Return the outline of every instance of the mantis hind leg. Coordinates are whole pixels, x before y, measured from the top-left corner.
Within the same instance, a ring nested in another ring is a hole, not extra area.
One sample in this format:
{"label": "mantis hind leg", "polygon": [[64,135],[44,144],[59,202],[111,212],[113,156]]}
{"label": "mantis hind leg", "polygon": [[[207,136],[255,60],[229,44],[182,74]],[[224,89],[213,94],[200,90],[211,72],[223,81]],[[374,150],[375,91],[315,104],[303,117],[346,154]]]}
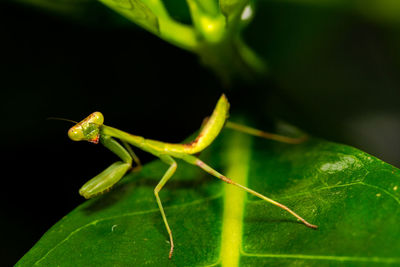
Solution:
{"label": "mantis hind leg", "polygon": [[296,138],[297,137],[290,137],[271,133],[263,131],[247,126],[229,121],[227,121],[225,125],[225,127],[245,133],[255,136],[273,140],[280,142],[292,144],[299,144],[307,140],[309,136],[305,135],[301,136]]}
{"label": "mantis hind leg", "polygon": [[172,176],[175,172],[177,167],[177,163],[172,158],[172,157],[164,155],[160,157],[162,161],[170,165],[170,166],[160,181],[155,188],[154,191],[155,196],[166,228],[169,235],[170,241],[170,246],[169,258],[171,259],[174,247],[173,240],[172,232],[170,228],[165,214],[159,194],[160,191],[166,183]]}
{"label": "mantis hind leg", "polygon": [[301,217],[296,213],[284,205],[261,194],[253,190],[235,182],[232,180],[221,174],[209,166],[199,159],[195,157],[190,155],[186,155],[186,156],[181,158],[191,164],[196,165],[208,173],[220,179],[229,184],[235,185],[236,186],[246,191],[251,194],[260,198],[288,212],[299,220],[305,225],[310,228],[316,229],[319,227],[318,226],[311,224]]}

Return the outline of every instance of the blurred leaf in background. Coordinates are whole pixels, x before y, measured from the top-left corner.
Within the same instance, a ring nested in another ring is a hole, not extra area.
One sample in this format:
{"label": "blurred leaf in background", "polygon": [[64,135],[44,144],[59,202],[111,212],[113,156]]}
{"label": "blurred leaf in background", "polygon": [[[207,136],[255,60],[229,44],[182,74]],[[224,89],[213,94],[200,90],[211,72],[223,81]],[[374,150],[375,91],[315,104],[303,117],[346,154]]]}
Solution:
{"label": "blurred leaf in background", "polygon": [[[321,1],[327,4],[313,4],[317,1],[258,1],[258,14],[245,33],[249,45],[268,62],[270,73],[269,79],[273,81],[275,89],[273,95],[264,98],[265,113],[272,114],[290,121],[294,121],[317,136],[346,143],[360,148],[396,165],[400,164],[400,143],[397,133],[400,129],[400,112],[398,102],[400,98],[400,26],[399,22],[394,20],[390,23],[385,19],[372,18],[360,12],[359,5],[367,6],[369,1],[344,1],[347,3],[339,6],[339,1]],[[268,25],[263,28],[263,39],[256,25]],[[372,1],[378,5],[385,5],[385,1]]]}

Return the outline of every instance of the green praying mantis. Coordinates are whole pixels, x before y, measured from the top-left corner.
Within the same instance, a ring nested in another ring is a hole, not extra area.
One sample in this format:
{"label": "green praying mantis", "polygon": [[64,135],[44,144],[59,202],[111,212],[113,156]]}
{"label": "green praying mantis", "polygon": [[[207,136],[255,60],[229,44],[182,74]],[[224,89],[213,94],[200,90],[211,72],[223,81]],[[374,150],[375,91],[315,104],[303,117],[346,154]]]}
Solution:
{"label": "green praying mantis", "polygon": [[[171,258],[174,250],[173,236],[159,195],[160,191],[166,183],[173,175],[177,168],[177,164],[174,158],[178,158],[188,163],[199,167],[208,173],[218,178],[227,183],[238,187],[266,201],[283,209],[291,214],[308,227],[316,229],[316,225],[311,224],[287,207],[247,187],[237,183],[215,170],[194,155],[200,152],[210,145],[219,134],[224,126],[253,135],[288,143],[296,144],[302,142],[304,138],[292,138],[269,133],[242,125],[227,121],[229,108],[229,103],[224,93],[219,99],[217,104],[211,116],[206,119],[200,132],[196,139],[190,143],[182,144],[167,143],[149,139],[128,133],[112,127],[103,124],[104,118],[100,112],[95,112],[68,130],[68,137],[74,141],[88,141],[95,144],[100,143],[117,155],[123,161],[118,161],[114,163],[102,172],[83,185],[79,191],[82,196],[88,199],[99,195],[109,191],[132,167],[134,161],[139,169],[141,165],[140,161],[131,148],[130,145],[134,146],[154,155],[170,166],[154,189],[154,194],[166,228],[169,236],[170,244],[169,258]],[[120,142],[116,141],[118,138]]]}

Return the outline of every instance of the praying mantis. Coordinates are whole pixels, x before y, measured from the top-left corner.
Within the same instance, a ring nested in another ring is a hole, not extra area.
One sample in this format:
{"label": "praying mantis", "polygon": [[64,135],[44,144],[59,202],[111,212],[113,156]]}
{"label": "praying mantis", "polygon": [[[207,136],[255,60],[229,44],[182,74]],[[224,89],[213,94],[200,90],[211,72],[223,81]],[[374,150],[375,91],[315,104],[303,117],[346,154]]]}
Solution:
{"label": "praying mantis", "polygon": [[169,258],[171,259],[174,248],[173,237],[159,194],[160,191],[166,183],[173,175],[177,168],[177,164],[174,158],[180,159],[188,163],[199,167],[208,173],[229,184],[239,187],[247,192],[283,209],[288,212],[302,222],[305,226],[316,229],[316,225],[311,224],[287,207],[253,190],[230,179],[212,168],[194,155],[203,150],[210,145],[219,134],[224,126],[253,135],[288,143],[296,144],[302,142],[305,138],[292,138],[269,133],[228,121],[229,103],[224,93],[219,99],[217,104],[211,116],[206,119],[200,132],[196,139],[190,143],[180,144],[168,143],[149,139],[128,133],[112,127],[103,124],[104,120],[103,114],[99,112],[95,112],[69,129],[68,134],[69,138],[75,141],[86,141],[97,144],[100,143],[118,156],[121,160],[114,163],[102,172],[83,185],[79,191],[80,194],[87,199],[94,197],[109,191],[132,167],[134,161],[139,169],[141,165],[140,161],[131,148],[130,145],[152,154],[168,165],[169,167],[157,185],[154,189],[154,194],[166,228],[169,236],[170,244]]}

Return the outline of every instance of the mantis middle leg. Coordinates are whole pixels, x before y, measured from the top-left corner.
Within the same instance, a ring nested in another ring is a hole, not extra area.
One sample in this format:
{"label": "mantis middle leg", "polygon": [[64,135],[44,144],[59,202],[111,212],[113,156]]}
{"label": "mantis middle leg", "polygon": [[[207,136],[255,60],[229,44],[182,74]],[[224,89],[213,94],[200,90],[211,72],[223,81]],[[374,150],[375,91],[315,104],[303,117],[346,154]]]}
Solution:
{"label": "mantis middle leg", "polygon": [[177,164],[173,158],[169,156],[165,155],[159,157],[164,162],[170,165],[170,166],[160,181],[155,188],[154,191],[155,196],[166,228],[169,235],[170,241],[170,246],[169,258],[173,257],[172,256],[173,251],[174,247],[173,240],[172,232],[170,228],[165,214],[159,194],[160,191],[168,180],[170,179],[176,170],[177,166]]}

